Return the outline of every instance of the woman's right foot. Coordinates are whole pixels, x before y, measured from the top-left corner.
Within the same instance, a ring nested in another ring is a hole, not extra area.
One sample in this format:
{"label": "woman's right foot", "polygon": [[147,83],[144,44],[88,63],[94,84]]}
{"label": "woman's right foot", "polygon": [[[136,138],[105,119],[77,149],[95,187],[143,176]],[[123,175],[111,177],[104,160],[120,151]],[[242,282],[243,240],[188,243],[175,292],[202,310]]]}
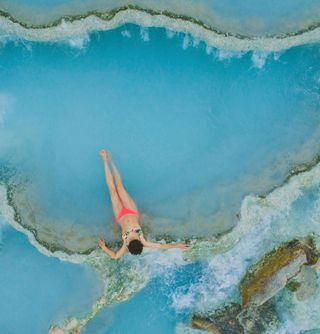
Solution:
{"label": "woman's right foot", "polygon": [[109,157],[109,155],[108,151],[107,151],[104,149],[103,149],[99,151],[99,153],[101,157],[104,161],[108,161]]}

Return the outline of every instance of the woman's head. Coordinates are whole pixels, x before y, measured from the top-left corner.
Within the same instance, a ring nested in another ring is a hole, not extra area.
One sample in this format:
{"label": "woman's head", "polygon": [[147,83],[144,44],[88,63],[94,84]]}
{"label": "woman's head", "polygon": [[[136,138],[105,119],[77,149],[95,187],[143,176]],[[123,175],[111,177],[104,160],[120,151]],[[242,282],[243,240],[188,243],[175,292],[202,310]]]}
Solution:
{"label": "woman's head", "polygon": [[140,240],[136,239],[134,239],[129,242],[128,246],[127,246],[130,253],[134,255],[136,255],[141,254],[143,249],[143,245]]}

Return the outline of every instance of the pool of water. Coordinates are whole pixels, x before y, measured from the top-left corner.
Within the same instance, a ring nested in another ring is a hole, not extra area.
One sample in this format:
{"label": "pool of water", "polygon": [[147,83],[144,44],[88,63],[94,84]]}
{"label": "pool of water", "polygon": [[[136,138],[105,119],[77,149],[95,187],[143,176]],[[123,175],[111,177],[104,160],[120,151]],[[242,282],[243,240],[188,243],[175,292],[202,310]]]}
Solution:
{"label": "pool of water", "polygon": [[[282,242],[311,235],[319,246],[319,198],[320,168],[318,163],[320,133],[319,95],[320,81],[318,23],[320,9],[316,1],[283,3],[269,2],[262,5],[252,0],[235,5],[230,2],[189,1],[187,6],[178,2],[129,2],[144,7],[122,10],[110,18],[105,12],[123,3],[93,1],[68,1],[40,2],[2,1],[0,8],[12,15],[0,14],[0,230],[0,304],[0,312],[7,315],[0,320],[0,331],[8,333],[45,333],[54,323],[65,330],[52,327],[50,334],[72,334],[77,329],[90,334],[121,333],[200,333],[188,327],[192,312],[209,312],[231,302],[240,302],[238,285],[250,266]],[[101,160],[98,153],[102,147],[109,150],[123,177],[124,184],[138,205],[146,239],[190,240],[191,250],[146,251],[139,257],[126,256],[116,263],[97,249],[97,239],[104,238],[113,248],[120,239],[119,228],[115,225]],[[286,290],[281,291],[274,300],[279,320],[276,333],[312,333],[320,327],[317,313],[319,300],[319,270],[313,296],[301,302]],[[80,16],[50,23],[66,14]],[[88,10],[100,10],[96,16],[88,15]]]}
{"label": "pool of water", "polygon": [[91,35],[88,45],[75,48],[65,44],[6,44],[1,53],[2,62],[0,87],[5,113],[2,118],[1,145],[1,160],[17,172],[9,181],[17,185],[17,191],[13,191],[13,200],[24,223],[38,231],[40,238],[49,242],[63,243],[76,249],[92,246],[99,235],[112,239],[105,231],[113,225],[111,208],[98,151],[104,147],[110,150],[124,177],[124,182],[150,226],[151,236],[164,233],[182,236],[203,236],[223,232],[235,224],[242,198],[249,193],[263,193],[281,183],[292,167],[300,163],[310,161],[318,152],[319,134],[316,85],[320,74],[317,60],[318,46],[302,47],[291,50],[282,55],[230,54],[215,50],[208,51],[202,43],[194,46],[194,40],[185,41],[186,36],[168,37],[163,29],[141,30],[133,25],[115,31]]}
{"label": "pool of water", "polygon": [[41,254],[31,245],[23,234],[16,231],[10,226],[1,221],[0,272],[0,292],[1,296],[0,305],[1,312],[0,325],[1,332],[11,334],[23,332],[28,333],[46,333],[53,322],[62,321],[68,315],[84,316],[90,309],[92,304],[101,292],[101,284],[95,272],[89,267],[63,262],[55,258],[49,258]]}

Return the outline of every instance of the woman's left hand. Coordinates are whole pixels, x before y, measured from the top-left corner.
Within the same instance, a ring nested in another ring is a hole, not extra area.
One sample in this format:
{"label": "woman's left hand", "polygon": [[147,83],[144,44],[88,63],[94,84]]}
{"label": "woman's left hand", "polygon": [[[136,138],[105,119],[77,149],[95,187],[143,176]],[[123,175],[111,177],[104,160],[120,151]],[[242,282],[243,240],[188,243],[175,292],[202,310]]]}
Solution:
{"label": "woman's left hand", "polygon": [[101,239],[100,239],[98,243],[100,248],[102,248],[102,250],[105,246],[105,241]]}

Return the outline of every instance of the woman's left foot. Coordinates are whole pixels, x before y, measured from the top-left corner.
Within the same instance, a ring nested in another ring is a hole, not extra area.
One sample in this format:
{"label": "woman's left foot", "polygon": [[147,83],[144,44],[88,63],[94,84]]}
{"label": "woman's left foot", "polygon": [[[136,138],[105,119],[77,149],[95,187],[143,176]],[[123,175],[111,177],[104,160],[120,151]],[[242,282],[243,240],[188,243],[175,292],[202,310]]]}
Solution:
{"label": "woman's left foot", "polygon": [[99,153],[101,157],[104,161],[108,161],[109,157],[109,152],[104,149],[103,149],[99,151]]}

